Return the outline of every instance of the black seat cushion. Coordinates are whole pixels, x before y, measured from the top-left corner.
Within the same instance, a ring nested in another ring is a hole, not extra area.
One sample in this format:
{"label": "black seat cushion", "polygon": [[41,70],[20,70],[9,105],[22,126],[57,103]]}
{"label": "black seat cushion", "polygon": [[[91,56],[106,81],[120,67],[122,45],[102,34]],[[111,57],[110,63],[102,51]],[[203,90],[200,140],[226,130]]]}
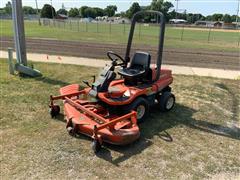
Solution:
{"label": "black seat cushion", "polygon": [[134,55],[129,67],[127,68],[120,69],[118,73],[124,77],[128,77],[130,78],[137,77],[141,77],[145,76],[148,72],[150,67],[150,63],[151,57],[149,53],[141,52],[136,52]]}
{"label": "black seat cushion", "polygon": [[120,70],[119,69],[119,74],[123,76],[132,77],[138,77],[144,74],[145,72],[146,71],[142,68],[143,69],[136,69],[128,68],[124,68]]}

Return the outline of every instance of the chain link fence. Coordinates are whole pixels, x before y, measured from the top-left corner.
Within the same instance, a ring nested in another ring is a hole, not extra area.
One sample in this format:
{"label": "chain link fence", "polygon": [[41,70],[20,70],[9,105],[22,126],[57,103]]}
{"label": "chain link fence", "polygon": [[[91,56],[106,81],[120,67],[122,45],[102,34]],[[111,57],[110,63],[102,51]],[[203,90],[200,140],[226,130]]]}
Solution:
{"label": "chain link fence", "polygon": [[[228,43],[234,45],[239,46],[240,42],[240,33],[239,29],[222,29],[214,27],[204,27],[206,28],[195,26],[195,27],[187,25],[177,25],[167,24],[166,29],[166,34],[165,36],[167,40],[175,39],[181,41],[198,41],[210,43]],[[41,19],[44,26],[59,28],[68,31],[80,32],[91,33],[99,33],[107,35],[107,34],[112,35],[110,34],[121,35],[128,35],[130,27],[130,23],[124,23],[118,24],[110,21],[110,22],[93,21],[93,22],[84,21],[80,19],[69,19],[65,20],[55,19]],[[152,40],[158,38],[158,24],[149,23],[151,24],[143,23],[138,23],[136,27],[135,36],[136,37],[144,39],[144,37],[151,41]]]}

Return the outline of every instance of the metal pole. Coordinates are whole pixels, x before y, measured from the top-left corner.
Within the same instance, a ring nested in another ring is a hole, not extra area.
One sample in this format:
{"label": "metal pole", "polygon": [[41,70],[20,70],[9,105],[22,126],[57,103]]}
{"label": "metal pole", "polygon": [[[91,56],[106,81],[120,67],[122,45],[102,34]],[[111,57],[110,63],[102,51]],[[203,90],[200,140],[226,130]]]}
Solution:
{"label": "metal pole", "polygon": [[37,0],[35,0],[37,13],[39,17],[38,19],[39,23],[40,27],[41,25],[41,23],[40,16],[38,8],[38,4]]}
{"label": "metal pole", "polygon": [[15,43],[17,58],[18,63],[20,63],[26,66],[27,66],[26,46],[25,38],[25,34],[23,17],[22,4],[22,0],[12,0],[12,10],[14,26],[14,35]]}
{"label": "metal pole", "polygon": [[[51,2],[51,7],[52,15],[52,19],[54,19],[54,15],[52,3],[52,0],[50,0]],[[55,24],[54,25],[55,27]]]}
{"label": "metal pole", "polygon": [[209,27],[208,40],[208,44],[210,41],[210,37],[211,31],[211,27]]}
{"label": "metal pole", "polygon": [[111,35],[111,22],[110,20],[109,27],[109,32]]}
{"label": "metal pole", "polygon": [[88,32],[88,24],[86,20],[86,32]]}
{"label": "metal pole", "polygon": [[80,23],[79,20],[80,22],[79,18],[77,22],[78,24],[78,33],[80,30],[80,26],[79,28]]}
{"label": "metal pole", "polygon": [[175,0],[176,2],[176,19],[178,19],[178,11],[177,13],[178,9],[178,1],[180,0]]}
{"label": "metal pole", "polygon": [[183,40],[184,28],[184,24],[182,27],[181,38],[181,42]]}
{"label": "metal pole", "polygon": [[141,23],[139,23],[139,40],[141,36]]}
{"label": "metal pole", "polygon": [[99,33],[99,25],[97,20],[97,33]]}
{"label": "metal pole", "polygon": [[8,48],[8,57],[9,71],[10,74],[14,75],[14,71],[13,60],[13,49],[12,48]]}
{"label": "metal pole", "polygon": [[124,22],[124,27],[123,31],[124,35],[126,30],[125,29],[125,24]]}
{"label": "metal pole", "polygon": [[240,0],[238,0],[238,4],[236,18],[236,28],[238,24],[238,20],[239,10]]}

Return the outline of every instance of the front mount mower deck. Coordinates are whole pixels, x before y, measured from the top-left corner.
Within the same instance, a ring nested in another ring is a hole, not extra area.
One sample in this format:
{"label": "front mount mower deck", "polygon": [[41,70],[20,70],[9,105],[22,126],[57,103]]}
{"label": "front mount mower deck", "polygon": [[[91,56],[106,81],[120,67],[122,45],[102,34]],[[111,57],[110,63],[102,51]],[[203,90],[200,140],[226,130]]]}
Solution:
{"label": "front mount mower deck", "polygon": [[[161,69],[165,24],[164,17],[161,12],[151,11],[142,11],[135,14],[133,18],[129,35],[125,58],[113,52],[109,51],[107,55],[112,62],[110,65],[106,65],[98,77],[92,85],[85,81],[83,81],[88,87],[81,90],[78,84],[74,84],[60,88],[60,96],[50,96],[50,113],[53,118],[60,113],[60,107],[54,103],[57,100],[63,100],[64,113],[67,123],[66,128],[71,136],[80,133],[88,136],[93,139],[92,147],[95,153],[99,151],[103,142],[119,145],[124,145],[132,143],[140,137],[140,131],[137,124],[147,118],[150,107],[158,102],[159,109],[162,111],[168,111],[172,109],[175,102],[175,98],[169,86],[173,81],[171,70]],[[134,30],[137,19],[146,13],[159,15],[161,21],[160,26],[160,33],[158,51],[157,65],[151,64],[151,54],[144,52],[135,52],[129,64],[130,58],[130,52]],[[117,71],[121,77],[119,80],[115,71],[116,66],[122,67]]]}

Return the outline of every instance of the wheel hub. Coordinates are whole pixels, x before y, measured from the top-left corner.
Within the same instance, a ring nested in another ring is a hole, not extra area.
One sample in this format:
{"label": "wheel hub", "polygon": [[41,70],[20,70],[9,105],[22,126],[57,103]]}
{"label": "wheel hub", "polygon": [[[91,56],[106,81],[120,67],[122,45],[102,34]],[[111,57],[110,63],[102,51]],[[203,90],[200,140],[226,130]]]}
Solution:
{"label": "wheel hub", "polygon": [[170,97],[167,102],[166,107],[167,109],[171,109],[174,104],[174,98],[172,97]]}
{"label": "wheel hub", "polygon": [[144,115],[146,110],[144,105],[139,105],[136,110],[137,114],[137,119],[141,119]]}

